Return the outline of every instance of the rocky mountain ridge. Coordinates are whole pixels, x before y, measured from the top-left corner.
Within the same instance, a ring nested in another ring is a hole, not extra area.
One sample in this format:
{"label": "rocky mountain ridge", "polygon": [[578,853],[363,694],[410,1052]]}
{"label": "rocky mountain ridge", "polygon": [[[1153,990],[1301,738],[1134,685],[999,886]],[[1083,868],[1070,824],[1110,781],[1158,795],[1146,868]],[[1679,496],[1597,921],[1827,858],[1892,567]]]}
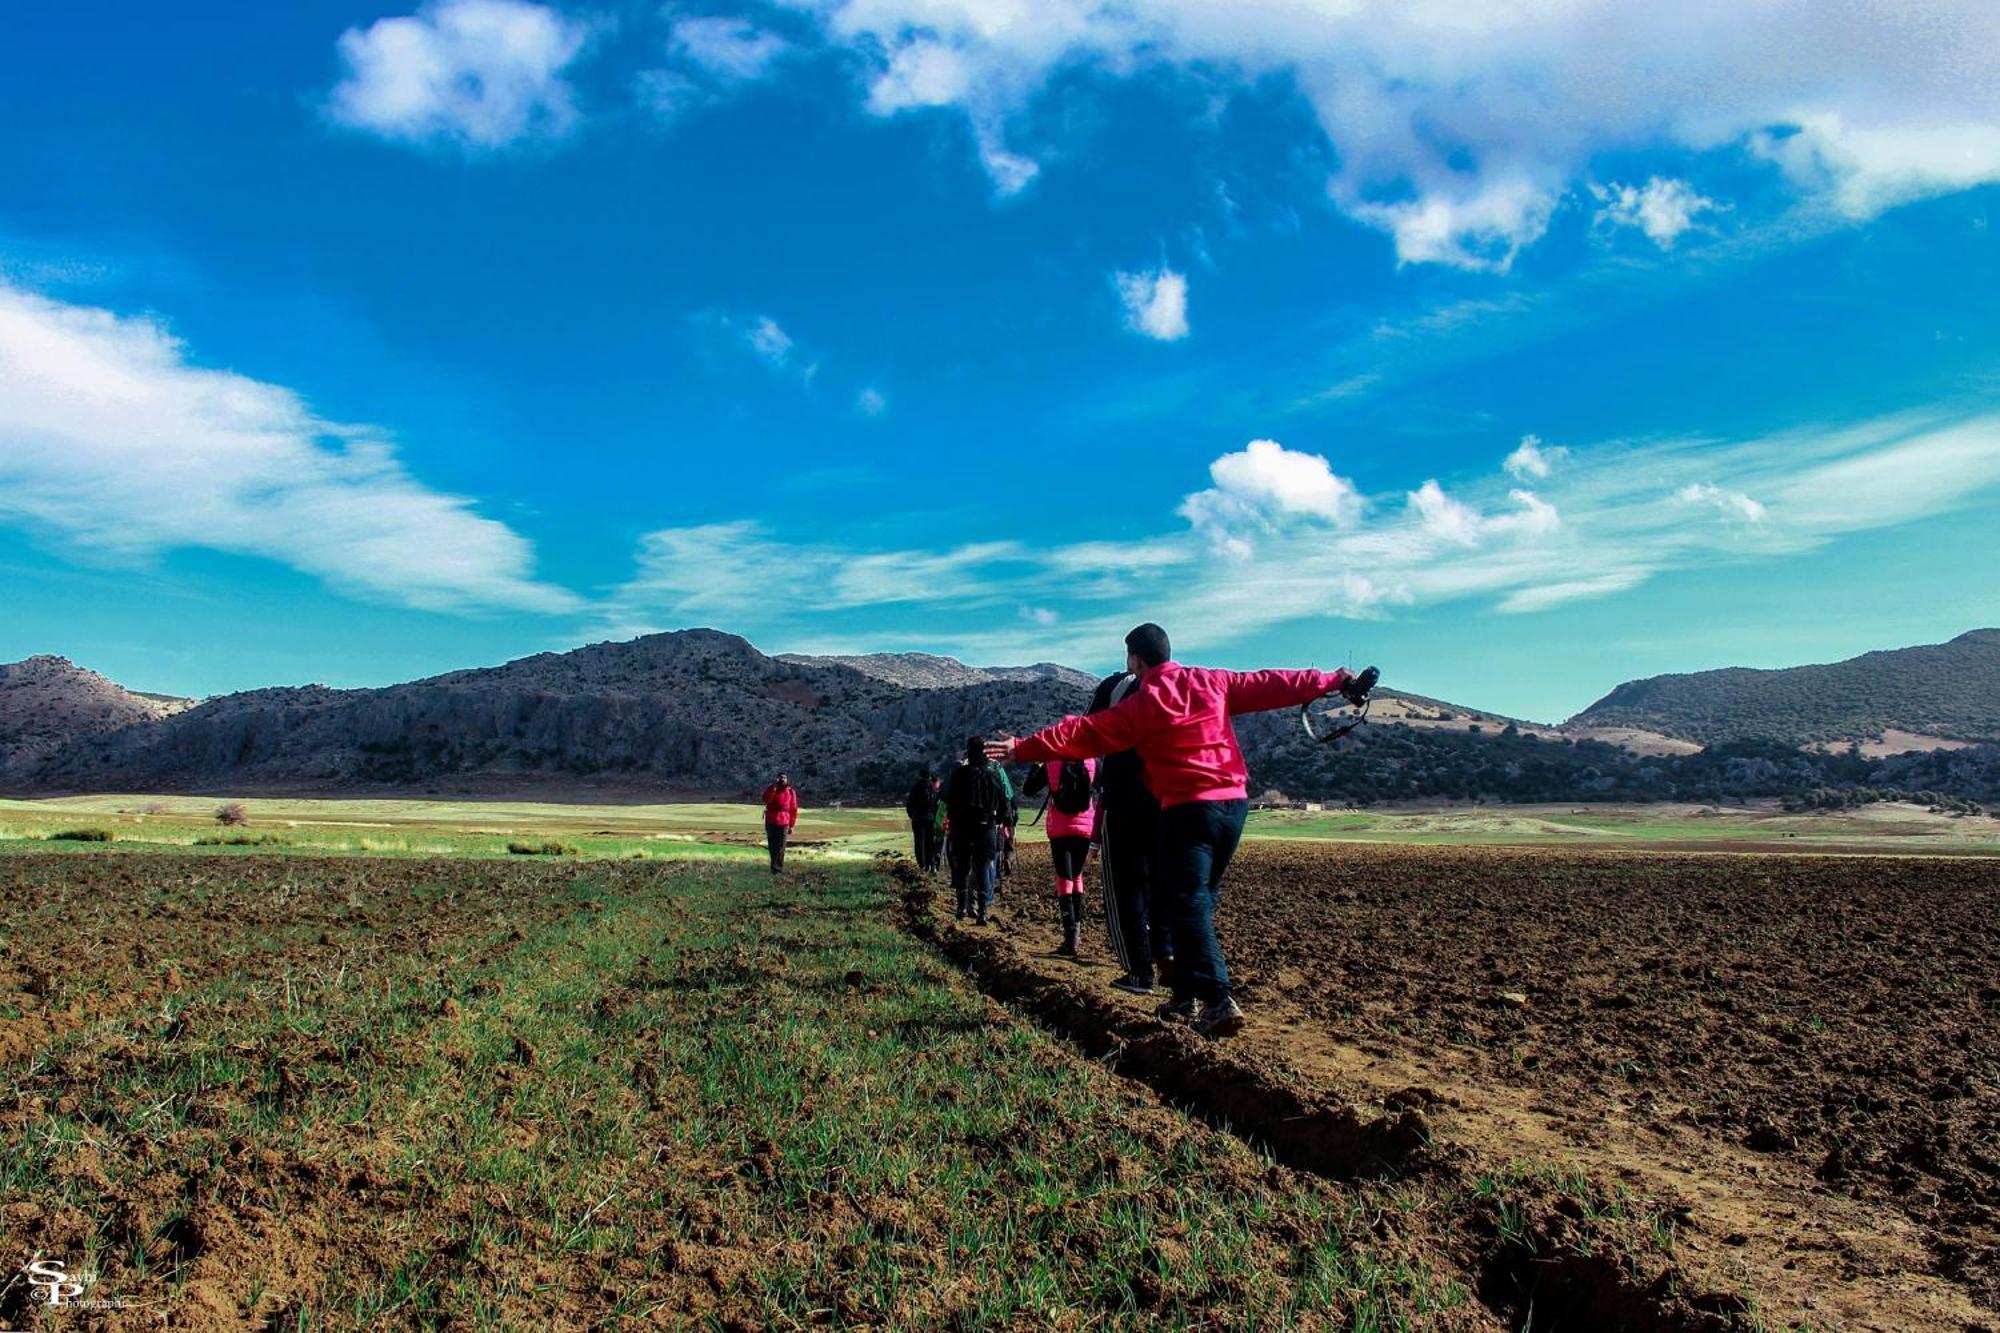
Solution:
{"label": "rocky mountain ridge", "polygon": [[[89,791],[337,794],[351,792],[540,796],[551,799],[743,799],[784,768],[813,801],[895,801],[918,768],[953,764],[968,735],[1026,731],[1086,707],[1092,678],[1064,668],[973,668],[949,659],[875,654],[861,661],[765,655],[737,636],[704,628],[541,655],[377,689],[335,689],[319,685],[254,690],[195,703],[142,697],[58,658],[0,666],[0,791],[28,795]],[[1256,791],[1329,802],[1723,799],[1867,790],[1945,793],[1976,800],[2000,800],[2000,745],[1915,746],[1897,755],[1820,748],[1753,736],[1698,743],[1641,728],[1678,725],[1674,716],[1597,707],[1556,728],[1383,689],[1368,725],[1338,746],[1315,745],[1286,710],[1240,721]],[[1984,652],[1986,632],[1953,641]]]}
{"label": "rocky mountain ridge", "polygon": [[1944,643],[1870,652],[1840,662],[1768,670],[1733,668],[1652,677],[1623,683],[1574,718],[1570,726],[1637,727],[1698,744],[1759,738],[1801,746],[1875,742],[1892,732],[1901,735],[1906,749],[1937,748],[1936,742],[2000,742],[2000,629],[1975,629]]}
{"label": "rocky mountain ridge", "polygon": [[0,773],[34,769],[78,739],[99,736],[169,716],[193,706],[194,701],[132,691],[63,657],[42,655],[0,666]]}

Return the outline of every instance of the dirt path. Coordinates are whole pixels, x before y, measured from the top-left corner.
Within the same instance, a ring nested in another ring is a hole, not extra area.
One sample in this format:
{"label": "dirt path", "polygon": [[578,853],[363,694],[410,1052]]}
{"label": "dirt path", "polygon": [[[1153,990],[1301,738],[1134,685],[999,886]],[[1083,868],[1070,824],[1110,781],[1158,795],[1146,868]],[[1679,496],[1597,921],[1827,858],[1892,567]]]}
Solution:
{"label": "dirt path", "polygon": [[[1315,1101],[1353,1104],[1357,1119],[1420,1107],[1438,1147],[1474,1177],[1520,1175],[1526,1162],[1585,1174],[1599,1187],[1657,1209],[1674,1265],[1695,1291],[1740,1295],[1768,1325],[1865,1330],[1994,1330],[1992,1192],[1983,1187],[1994,1099],[1980,1033],[1957,1025],[1991,999],[1946,993],[1929,963],[1954,951],[1978,974],[1990,939],[1957,918],[1987,898],[1987,885],[1927,879],[1928,889],[1842,877],[1834,862],[1751,858],[1656,858],[1644,883],[1618,858],[1457,849],[1341,849],[1337,868],[1325,848],[1247,848],[1223,923],[1253,1026],[1219,1054]],[[995,932],[937,926],[945,950],[1017,993],[1026,973],[1069,995],[1069,1022],[1108,1022],[1128,1035],[1155,1029],[1152,1002],[1116,993],[1100,927],[1093,956],[1075,964],[1047,954],[1056,937],[1033,848]],[[1872,1008],[1875,1019],[1803,1051],[1781,1014],[1791,1000],[1834,1013]],[[1918,1169],[1895,1146],[1920,1110],[1949,1159]],[[1838,1088],[1842,1113],[1826,1149],[1796,1107],[1821,1095]],[[1653,955],[1695,967],[1705,1018],[1673,986],[1641,987],[1663,969]],[[1595,937],[1578,923],[1604,881],[1619,883],[1620,901]],[[1958,1053],[1974,1077],[1953,1083],[1934,1053]],[[1255,1139],[1271,1131],[1237,1113],[1235,1128]],[[1726,886],[1733,911],[1701,910]],[[1744,985],[1712,984],[1734,966]],[[1926,938],[1921,916],[1952,940]],[[1038,996],[1045,1017],[1066,1003]],[[1727,1093],[1723,1114],[1702,1093]]]}

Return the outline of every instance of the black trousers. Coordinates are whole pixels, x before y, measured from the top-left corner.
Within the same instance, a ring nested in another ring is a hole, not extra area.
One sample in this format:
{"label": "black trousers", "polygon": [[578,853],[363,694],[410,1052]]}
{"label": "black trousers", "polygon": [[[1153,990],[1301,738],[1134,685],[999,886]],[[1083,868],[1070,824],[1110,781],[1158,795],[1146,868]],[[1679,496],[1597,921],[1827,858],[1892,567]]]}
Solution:
{"label": "black trousers", "polygon": [[1239,843],[1247,815],[1247,800],[1192,801],[1166,808],[1162,815],[1155,910],[1163,908],[1170,914],[1176,959],[1171,985],[1176,998],[1191,995],[1208,1004],[1230,997],[1230,979],[1214,924],[1224,873]]}
{"label": "black trousers", "polygon": [[782,872],[784,866],[785,852],[790,830],[789,826],[766,823],[765,829],[771,874],[775,875]]}
{"label": "black trousers", "polygon": [[1083,875],[1088,860],[1089,838],[1082,836],[1051,837],[1048,841],[1055,875],[1059,880],[1069,880]]}
{"label": "black trousers", "polygon": [[1109,802],[1100,810],[1098,830],[1101,849],[1107,923],[1113,952],[1128,974],[1151,983],[1156,959],[1171,960],[1175,953],[1168,914],[1154,909],[1154,873],[1160,824],[1160,809],[1148,796]]}
{"label": "black trousers", "polygon": [[961,830],[955,828],[947,835],[948,854],[957,912],[964,914],[980,914],[991,910],[994,901],[997,875],[996,860],[998,833],[994,827],[986,826]]}
{"label": "black trousers", "polygon": [[932,868],[934,855],[932,845],[934,834],[934,824],[928,816],[911,818],[913,849],[913,856],[919,868],[927,871]]}

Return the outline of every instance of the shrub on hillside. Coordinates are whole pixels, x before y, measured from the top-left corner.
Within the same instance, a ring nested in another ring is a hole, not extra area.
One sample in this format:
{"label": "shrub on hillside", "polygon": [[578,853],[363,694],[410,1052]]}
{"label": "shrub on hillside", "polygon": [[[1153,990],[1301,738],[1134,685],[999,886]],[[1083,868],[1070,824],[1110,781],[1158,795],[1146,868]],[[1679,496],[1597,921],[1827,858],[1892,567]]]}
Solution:
{"label": "shrub on hillside", "polygon": [[248,810],[242,802],[228,802],[217,809],[214,816],[217,822],[226,827],[236,827],[248,824]]}
{"label": "shrub on hillside", "polygon": [[61,831],[49,835],[51,840],[86,842],[109,842],[114,840],[114,835],[108,830],[92,828]]}

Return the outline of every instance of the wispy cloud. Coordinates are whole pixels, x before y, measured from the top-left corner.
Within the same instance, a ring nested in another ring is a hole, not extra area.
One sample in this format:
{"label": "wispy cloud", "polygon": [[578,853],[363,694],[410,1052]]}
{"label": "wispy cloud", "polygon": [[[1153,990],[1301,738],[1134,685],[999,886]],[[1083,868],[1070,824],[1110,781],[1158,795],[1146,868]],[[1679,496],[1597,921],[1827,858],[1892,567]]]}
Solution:
{"label": "wispy cloud", "polygon": [[790,362],[795,345],[794,340],[772,319],[765,315],[751,322],[742,332],[744,343],[754,354],[776,369],[783,369]]}
{"label": "wispy cloud", "polygon": [[782,62],[798,49],[788,38],[747,18],[727,16],[680,17],[671,21],[662,52],[666,64],[641,70],[633,80],[634,95],[641,107],[666,121],[694,107],[716,102],[773,76]]}
{"label": "wispy cloud", "polygon": [[324,421],[287,388],[194,364],[186,348],[155,321],[60,302],[0,284],[0,515],[52,536],[66,553],[98,562],[144,563],[171,549],[200,548],[268,558],[322,579],[340,591],[416,607],[444,610],[490,608],[552,613],[578,609],[578,598],[533,576],[533,553],[528,541],[498,521],[480,516],[471,501],[429,489],[405,471],[391,442],[369,428]]}
{"label": "wispy cloud", "polygon": [[792,50],[792,44],[783,37],[741,17],[689,17],[673,22],[669,43],[673,52],[712,76],[728,82],[751,81],[765,76],[779,59]]}
{"label": "wispy cloud", "polygon": [[552,8],[522,0],[436,0],[409,16],[380,19],[364,28],[351,28],[339,38],[338,50],[346,72],[329,96],[328,114],[338,123],[394,140],[412,143],[446,143],[470,150],[494,150],[523,140],[556,138],[568,132],[577,120],[574,92],[564,72],[585,47],[588,28]]}
{"label": "wispy cloud", "polygon": [[[1160,619],[1195,647],[1218,647],[1273,625],[1332,617],[1375,618],[1401,609],[1474,600],[1515,615],[1625,592],[1668,570],[1797,556],[1846,534],[1942,514],[2000,489],[2000,412],[1958,418],[1894,417],[1739,441],[1675,440],[1569,449],[1533,491],[1502,479],[1520,449],[1485,476],[1461,479],[1449,488],[1435,478],[1401,495],[1365,497],[1324,458],[1263,440],[1215,460],[1208,488],[1190,494],[1179,509],[1186,526],[1133,542],[1037,547],[1002,541],[935,550],[869,550],[786,542],[757,524],[672,530],[648,538],[637,577],[616,598],[628,622],[652,608],[679,624],[695,616],[752,616],[762,632],[793,636],[827,610],[894,605],[922,607],[928,629],[909,644],[980,660],[1071,653],[1086,661],[1139,619]],[[1008,607],[1052,610],[1059,620],[995,616]],[[1537,446],[1545,464],[1557,451]]]}
{"label": "wispy cloud", "polygon": [[1674,498],[1678,503],[1708,506],[1727,516],[1750,522],[1762,522],[1769,513],[1765,505],[1743,493],[1704,483],[1690,483],[1676,492]]}
{"label": "wispy cloud", "polygon": [[1642,186],[1615,184],[1589,187],[1599,203],[1597,220],[1613,226],[1635,228],[1663,249],[1670,249],[1681,235],[1697,225],[1695,220],[1704,213],[1717,211],[1721,206],[1698,192],[1686,181],[1653,176]]}
{"label": "wispy cloud", "polygon": [[1124,307],[1127,327],[1151,339],[1170,342],[1184,339],[1190,333],[1187,312],[1187,282],[1184,275],[1162,267],[1153,271],[1115,274],[1114,281]]}
{"label": "wispy cloud", "polygon": [[[1037,98],[1065,73],[1086,67],[1099,78],[1172,68],[1195,72],[1210,86],[1282,73],[1302,92],[1334,154],[1326,192],[1340,210],[1389,236],[1400,262],[1501,270],[1545,232],[1565,198],[1587,183],[1594,160],[1665,146],[1694,158],[1761,151],[1806,198],[1858,219],[1908,199],[2000,179],[2000,94],[1989,72],[2000,51],[2000,7],[1946,0],[1816,8],[1806,37],[1793,7],[1696,0],[1636,18],[1624,0],[1521,6],[1367,0],[1128,0],[1042,0],[1030,7],[987,0],[777,0],[813,21],[865,71],[867,107],[878,116],[948,108],[965,116],[981,161],[1003,195],[1024,188],[1039,168],[1033,153],[1008,144],[1009,127],[1029,118]],[[1614,214],[1667,246],[1711,203],[1684,181],[1651,181],[1609,201]]]}
{"label": "wispy cloud", "polygon": [[779,377],[795,378],[803,384],[812,384],[820,369],[820,359],[771,315],[707,310],[690,317],[690,327],[707,353],[719,364],[746,357]]}
{"label": "wispy cloud", "polygon": [[1523,436],[1517,448],[1505,458],[1503,465],[1504,470],[1519,480],[1533,481],[1547,478],[1553,469],[1570,452],[1562,446],[1546,446],[1538,435],[1529,434]]}

